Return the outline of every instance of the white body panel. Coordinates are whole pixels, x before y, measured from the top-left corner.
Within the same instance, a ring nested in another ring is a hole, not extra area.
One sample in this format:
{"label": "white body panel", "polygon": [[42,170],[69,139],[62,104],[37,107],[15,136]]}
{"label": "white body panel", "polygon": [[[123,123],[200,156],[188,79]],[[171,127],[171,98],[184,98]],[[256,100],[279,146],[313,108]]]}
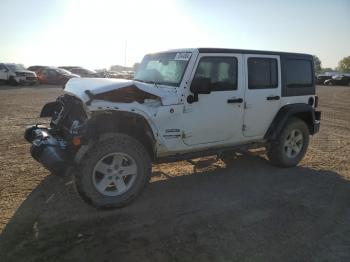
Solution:
{"label": "white body panel", "polygon": [[315,97],[315,95],[305,95],[301,96],[296,96],[282,97],[281,100],[281,107],[290,104],[303,103],[308,104],[308,101],[310,97]]}

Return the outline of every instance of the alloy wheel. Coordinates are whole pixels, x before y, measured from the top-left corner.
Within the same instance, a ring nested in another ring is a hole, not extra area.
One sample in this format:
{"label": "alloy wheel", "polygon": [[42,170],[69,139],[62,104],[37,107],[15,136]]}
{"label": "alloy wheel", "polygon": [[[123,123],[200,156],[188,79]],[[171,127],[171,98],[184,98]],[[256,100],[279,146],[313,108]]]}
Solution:
{"label": "alloy wheel", "polygon": [[117,153],[112,153],[105,156],[98,161],[95,166],[93,172],[92,180],[96,190],[103,195],[108,196],[118,196],[124,193],[131,188],[135,181],[137,174],[137,166],[135,161],[130,155],[123,153],[119,152]]}
{"label": "alloy wheel", "polygon": [[287,157],[290,158],[294,158],[301,152],[303,145],[303,135],[301,131],[297,129],[293,129],[287,136],[284,145],[284,151]]}

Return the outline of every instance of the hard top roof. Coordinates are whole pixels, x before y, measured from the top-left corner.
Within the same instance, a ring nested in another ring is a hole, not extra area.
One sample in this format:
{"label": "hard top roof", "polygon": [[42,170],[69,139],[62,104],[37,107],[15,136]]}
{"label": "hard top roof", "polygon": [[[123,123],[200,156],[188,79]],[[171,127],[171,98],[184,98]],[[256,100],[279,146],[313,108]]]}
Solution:
{"label": "hard top roof", "polygon": [[277,51],[271,51],[257,50],[239,49],[219,48],[198,48],[198,51],[201,53],[235,53],[254,54],[259,54],[278,55],[296,55],[307,56],[311,56],[310,54],[300,53],[285,52]]}
{"label": "hard top roof", "polygon": [[278,51],[271,51],[259,50],[239,49],[221,48],[217,48],[209,47],[211,48],[205,47],[200,47],[198,48],[187,48],[173,49],[161,52],[159,53],[168,52],[190,52],[197,51],[197,49],[199,53],[235,53],[252,54],[256,54],[277,55],[295,55],[307,57],[312,58],[312,55],[303,53],[284,52]]}

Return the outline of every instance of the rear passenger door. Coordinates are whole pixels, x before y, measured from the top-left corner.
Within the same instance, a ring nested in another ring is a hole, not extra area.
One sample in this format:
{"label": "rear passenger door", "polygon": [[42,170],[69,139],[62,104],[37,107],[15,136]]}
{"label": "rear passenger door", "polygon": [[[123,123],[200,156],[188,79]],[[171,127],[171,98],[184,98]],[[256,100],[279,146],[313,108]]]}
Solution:
{"label": "rear passenger door", "polygon": [[259,138],[263,137],[273,119],[279,110],[281,102],[281,78],[280,57],[276,55],[258,55],[249,54],[244,55],[246,80],[244,112],[243,135],[247,137],[254,137]]}

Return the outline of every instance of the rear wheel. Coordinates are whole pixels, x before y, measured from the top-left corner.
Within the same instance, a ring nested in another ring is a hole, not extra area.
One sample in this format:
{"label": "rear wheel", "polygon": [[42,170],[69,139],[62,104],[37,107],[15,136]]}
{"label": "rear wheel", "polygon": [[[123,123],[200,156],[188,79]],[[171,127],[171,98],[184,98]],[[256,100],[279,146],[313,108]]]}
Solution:
{"label": "rear wheel", "polygon": [[306,152],[309,142],[309,131],[307,126],[305,122],[298,118],[292,118],[287,124],[279,135],[277,139],[271,143],[268,149],[268,157],[272,163],[277,166],[284,167],[289,167],[296,166],[301,160],[304,156]]}
{"label": "rear wheel", "polygon": [[151,163],[150,158],[145,148],[136,140],[124,134],[116,134],[100,142],[89,151],[81,163],[79,172],[76,175],[76,186],[79,193],[85,201],[99,208],[116,208],[121,207],[127,204],[137,197],[142,191],[145,185],[149,180],[151,173]]}

